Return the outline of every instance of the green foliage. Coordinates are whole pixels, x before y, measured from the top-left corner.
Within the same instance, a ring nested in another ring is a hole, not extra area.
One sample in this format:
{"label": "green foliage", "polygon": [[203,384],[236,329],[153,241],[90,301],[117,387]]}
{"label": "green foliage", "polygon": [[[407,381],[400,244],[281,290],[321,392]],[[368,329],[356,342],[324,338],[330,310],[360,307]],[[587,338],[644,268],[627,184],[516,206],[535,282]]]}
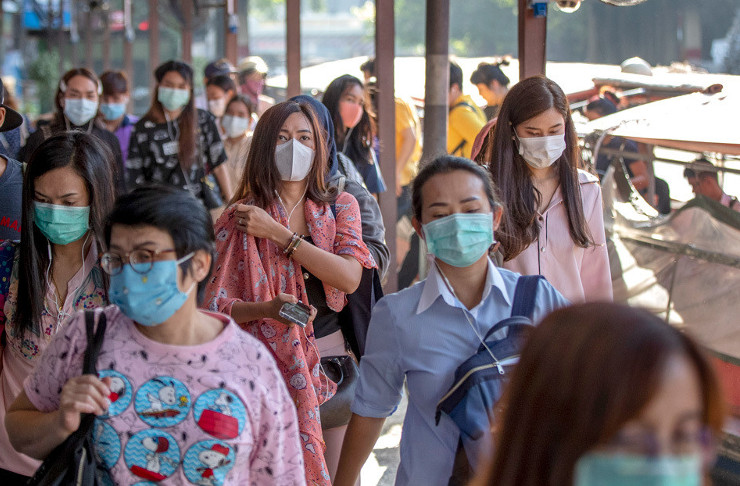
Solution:
{"label": "green foliage", "polygon": [[53,104],[58,82],[60,75],[58,70],[59,66],[59,57],[57,49],[40,48],[36,59],[29,65],[28,70],[29,78],[36,83],[38,97],[40,105],[40,112],[45,113],[53,110]]}

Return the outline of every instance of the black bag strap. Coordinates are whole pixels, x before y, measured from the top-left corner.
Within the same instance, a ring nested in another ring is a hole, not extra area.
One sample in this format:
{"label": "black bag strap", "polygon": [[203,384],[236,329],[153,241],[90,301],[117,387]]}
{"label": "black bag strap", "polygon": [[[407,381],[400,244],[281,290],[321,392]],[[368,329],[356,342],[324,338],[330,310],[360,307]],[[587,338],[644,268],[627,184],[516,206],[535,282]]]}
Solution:
{"label": "black bag strap", "polygon": [[526,276],[520,276],[517,281],[512,306],[511,316],[523,316],[531,319],[534,311],[536,296],[538,287],[540,280],[544,278],[540,275],[528,275]]}
{"label": "black bag strap", "polygon": [[101,312],[98,321],[97,329],[95,329],[95,315],[96,313],[94,309],[89,309],[85,311],[85,315],[87,342],[83,365],[83,374],[97,374],[96,364],[99,353],[102,346],[107,323],[105,312]]}

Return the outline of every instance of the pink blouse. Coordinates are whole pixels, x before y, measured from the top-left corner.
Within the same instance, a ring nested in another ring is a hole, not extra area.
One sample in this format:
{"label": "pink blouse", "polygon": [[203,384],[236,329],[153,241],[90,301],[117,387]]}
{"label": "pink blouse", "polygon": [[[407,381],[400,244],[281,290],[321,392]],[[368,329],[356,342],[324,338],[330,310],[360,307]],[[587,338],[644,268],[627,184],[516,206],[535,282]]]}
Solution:
{"label": "pink blouse", "polygon": [[579,176],[584,216],[596,245],[588,248],[583,248],[574,244],[569,231],[569,225],[561,188],[558,187],[547,209],[539,215],[540,237],[512,260],[504,263],[504,268],[526,275],[541,274],[565,297],[573,303],[580,303],[586,301],[613,301],[612,283],[604,228],[601,190],[597,177],[579,169]]}

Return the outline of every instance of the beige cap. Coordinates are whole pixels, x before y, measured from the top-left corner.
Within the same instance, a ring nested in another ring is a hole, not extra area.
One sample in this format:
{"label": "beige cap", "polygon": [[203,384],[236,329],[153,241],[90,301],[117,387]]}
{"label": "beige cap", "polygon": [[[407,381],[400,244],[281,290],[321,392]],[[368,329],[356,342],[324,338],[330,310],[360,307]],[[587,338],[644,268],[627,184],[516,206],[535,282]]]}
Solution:
{"label": "beige cap", "polygon": [[258,56],[250,56],[240,60],[237,67],[237,71],[241,74],[248,74],[255,71],[266,75],[268,71],[268,66],[262,58]]}

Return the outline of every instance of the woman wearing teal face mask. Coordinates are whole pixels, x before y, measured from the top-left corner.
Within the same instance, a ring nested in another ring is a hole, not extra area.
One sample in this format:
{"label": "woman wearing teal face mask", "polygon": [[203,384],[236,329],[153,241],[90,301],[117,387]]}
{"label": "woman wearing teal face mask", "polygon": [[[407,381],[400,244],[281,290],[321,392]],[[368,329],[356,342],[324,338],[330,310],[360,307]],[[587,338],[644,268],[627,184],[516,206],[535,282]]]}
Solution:
{"label": "woman wearing teal face mask", "polygon": [[116,137],[96,121],[101,90],[101,82],[93,72],[86,68],[74,68],[64,74],[59,82],[55,100],[55,114],[50,122],[39,122],[38,128],[29,138],[19,154],[19,160],[29,162],[33,153],[40,144],[54,134],[69,130],[82,131],[90,133],[100,139],[113,153],[111,168],[116,186],[121,193],[125,188],[123,176],[123,157]]}
{"label": "woman wearing teal face mask", "polygon": [[[437,425],[434,420],[437,404],[452,386],[456,368],[479,348],[482,337],[498,322],[511,315],[514,292],[519,275],[494,266],[488,255],[494,243],[493,235],[504,210],[496,199],[494,187],[486,170],[463,158],[443,156],[426,165],[415,178],[412,188],[413,225],[420,237],[426,241],[429,252],[430,271],[427,279],[409,288],[383,298],[374,307],[350,421],[342,450],[335,486],[347,486],[353,483],[379,435],[386,417],[394,412],[406,382],[409,403],[404,422],[400,448],[401,459],[395,485],[446,485],[451,476],[460,431],[449,416],[443,415]],[[539,280],[534,301],[533,321],[537,321],[552,310],[568,303],[547,281]]]}
{"label": "woman wearing teal face mask", "polygon": [[158,67],[154,73],[157,84],[149,111],[135,124],[130,141],[126,169],[127,181],[130,187],[151,183],[161,183],[190,191],[210,209],[216,209],[232,197],[232,188],[228,171],[224,163],[227,158],[214,116],[206,111],[195,108],[193,94],[193,70],[188,64],[178,61],[167,61]]}
{"label": "woman wearing teal face mask", "polygon": [[[5,335],[0,376],[0,424],[13,400],[20,391],[24,380],[32,371],[42,353],[56,333],[63,328],[68,316],[80,309],[107,305],[107,281],[98,263],[98,253],[102,248],[104,220],[113,204],[114,190],[111,170],[112,154],[97,138],[82,132],[69,132],[54,136],[40,145],[26,170],[23,191],[21,245],[5,242],[0,248],[0,323],[4,325]],[[16,484],[12,475],[31,476],[38,463],[27,456],[16,453],[11,447],[4,426],[0,428],[0,484]]]}
{"label": "woman wearing teal face mask", "polygon": [[707,358],[690,337],[646,311],[607,303],[581,305],[557,311],[548,316],[531,335],[513,375],[506,395],[500,403],[501,411],[495,456],[488,471],[473,486],[531,486],[554,485],[596,486],[701,486],[713,458],[713,446],[723,424],[723,405],[716,376]]}
{"label": "woman wearing teal face mask", "polygon": [[168,484],[257,485],[303,484],[303,463],[295,407],[266,346],[242,330],[227,316],[197,309],[212,266],[214,235],[210,215],[199,201],[185,191],[165,186],[141,187],[119,198],[106,223],[105,235],[108,251],[101,256],[101,266],[110,279],[110,300],[114,304],[96,312],[100,323],[104,314],[107,325],[97,362],[98,376],[81,374],[86,338],[84,313],[77,313],[50,345],[8,413],[8,433],[15,447],[35,457],[43,457],[78,428],[83,413],[97,414],[95,452],[107,468],[113,484],[127,485],[154,480]]}

